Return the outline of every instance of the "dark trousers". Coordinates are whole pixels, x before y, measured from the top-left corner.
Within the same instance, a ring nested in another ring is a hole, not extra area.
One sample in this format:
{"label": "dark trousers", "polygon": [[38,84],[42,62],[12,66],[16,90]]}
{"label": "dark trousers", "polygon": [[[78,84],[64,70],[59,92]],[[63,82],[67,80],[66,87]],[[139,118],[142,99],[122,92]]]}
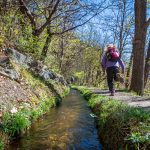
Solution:
{"label": "dark trousers", "polygon": [[107,71],[107,81],[110,93],[111,92],[115,91],[114,90],[114,81],[117,81],[117,76],[116,76],[118,72],[119,74],[119,68],[116,66],[111,66],[113,67],[108,67],[106,71]]}

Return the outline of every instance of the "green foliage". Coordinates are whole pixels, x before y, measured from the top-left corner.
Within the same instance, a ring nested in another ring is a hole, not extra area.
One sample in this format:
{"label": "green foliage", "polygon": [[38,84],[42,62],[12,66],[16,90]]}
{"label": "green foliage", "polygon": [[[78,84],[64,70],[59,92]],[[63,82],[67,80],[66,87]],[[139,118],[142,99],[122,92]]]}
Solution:
{"label": "green foliage", "polygon": [[[23,131],[30,127],[31,123],[43,115],[50,110],[51,107],[56,106],[58,100],[54,93],[53,93],[51,88],[46,85],[44,81],[37,77],[36,77],[30,72],[23,67],[16,65],[18,64],[12,63],[13,67],[22,75],[23,82],[24,80],[29,89],[34,90],[34,91],[33,95],[30,95],[30,107],[24,107],[24,104],[22,104],[23,108],[17,110],[19,111],[14,113],[6,112],[3,115],[1,127],[0,131],[2,131],[8,135],[13,136],[15,136],[19,134]],[[56,90],[58,90],[62,96],[63,96],[69,92],[69,88],[65,87],[67,86],[59,85],[61,84],[53,81],[48,81],[55,85]],[[7,143],[7,142],[0,141],[1,142],[0,144]],[[1,138],[4,140],[4,137]]]}
{"label": "green foliage", "polygon": [[64,92],[60,95],[63,97],[67,96],[69,94],[70,90],[69,86],[68,88],[67,86],[64,90]]}
{"label": "green foliage", "polygon": [[31,110],[31,115],[30,113],[32,120],[35,120],[44,114],[49,111],[52,106],[55,106],[56,100],[55,101],[56,98],[55,97],[51,97],[51,98],[45,100],[41,100],[41,102],[38,107],[36,107]]}
{"label": "green foliage", "polygon": [[144,136],[140,133],[139,132],[135,132],[134,134],[133,132],[129,138],[129,140],[130,140],[134,143],[140,143],[143,142],[141,143],[148,142],[150,139],[150,135],[148,134],[144,135]]}
{"label": "green foliage", "polygon": [[[7,46],[9,45],[17,47],[19,50],[27,53],[31,54],[37,58],[39,58],[41,53],[41,51],[45,42],[45,38],[46,36],[43,32],[42,36],[38,37],[33,36],[32,32],[32,28],[28,20],[27,21],[21,13],[17,10],[18,8],[13,7],[12,9],[8,9],[6,13],[5,11],[5,14],[0,16],[1,27],[0,27],[0,47],[4,42]],[[3,35],[3,38],[1,38],[2,37]]]}
{"label": "green foliage", "polygon": [[31,121],[34,120],[35,120],[44,114],[48,111],[49,111],[51,107],[55,105],[55,99],[56,98],[52,97],[48,99],[46,99],[44,98],[40,100],[40,104],[34,108],[30,110],[29,109],[27,110],[25,109],[18,112],[14,114],[13,114],[6,112],[3,117],[2,130],[6,133],[12,136],[16,136],[14,135],[18,134],[22,133],[20,132],[27,128],[31,125]]}
{"label": "green foliage", "polygon": [[74,75],[76,77],[79,79],[83,79],[85,75],[86,74],[82,71],[80,72],[75,72]]}
{"label": "green foliage", "polygon": [[78,89],[81,93],[86,99],[90,99],[93,94],[93,93],[84,86],[72,86],[73,89]]}
{"label": "green foliage", "polygon": [[[93,46],[92,43],[84,42],[71,31],[64,34],[60,36],[52,36],[49,44],[47,56],[44,61],[46,65],[54,71],[63,75],[66,79],[70,79],[71,76],[77,76],[78,80],[78,84],[86,84],[99,85],[100,83],[101,73],[96,73],[100,71],[100,66],[99,62],[100,54],[100,49],[98,45]],[[0,46],[4,44],[16,47],[20,51],[27,53],[33,56],[37,59],[41,58],[41,53],[46,41],[48,35],[45,29],[40,36],[33,36],[33,29],[31,25],[29,20],[26,18],[19,12],[17,7],[15,8],[11,8],[6,11],[5,14],[0,16],[1,28],[0,26]],[[60,20],[57,20],[58,22],[52,23],[51,33],[52,32],[54,33],[60,31],[57,25]],[[40,23],[39,25],[45,22],[45,19],[41,17],[41,18],[37,17],[39,19],[35,21]],[[41,9],[40,7],[38,11]],[[3,38],[1,38],[2,34]]]}
{"label": "green foliage", "polygon": [[1,138],[0,136],[0,150],[3,150],[4,148],[4,144],[2,139]]}
{"label": "green foliage", "polygon": [[[149,148],[147,147],[150,146],[150,134],[149,136],[150,130],[150,125],[149,127],[150,121],[150,117],[149,112],[147,112],[140,108],[135,107],[131,107],[119,101],[110,98],[105,96],[101,96],[96,94],[91,94],[91,91],[89,90],[85,87],[75,87],[83,93],[87,99],[90,107],[91,107],[98,118],[97,119],[98,123],[98,127],[100,131],[100,135],[101,139],[104,144],[108,149],[107,145],[114,146],[112,147],[116,149],[121,148],[121,149],[126,147],[130,149],[132,148],[136,150]],[[88,93],[91,97],[87,97]]]}
{"label": "green foliage", "polygon": [[27,29],[25,33],[26,35],[25,37],[21,36],[18,40],[19,48],[20,50],[29,54],[33,54],[31,55],[37,58],[40,58],[42,47],[43,49],[44,42],[44,40],[45,42],[44,37],[39,37],[41,38],[35,37],[33,36],[31,32],[28,31],[31,31]]}
{"label": "green foliage", "polygon": [[146,143],[150,143],[150,135],[148,133],[145,135],[140,134],[142,133],[136,132],[134,133],[132,133],[128,140],[131,140],[135,147],[135,149],[140,150],[141,148],[140,143],[141,143],[145,146],[143,146],[145,150],[148,146],[146,146]]}
{"label": "green foliage", "polygon": [[21,73],[23,77],[26,81],[29,86],[32,86],[30,87],[36,91],[34,92],[37,92],[41,98],[42,99],[43,97],[47,97],[47,98],[51,95],[52,95],[51,91],[50,90],[44,83],[41,79],[32,75],[32,73],[23,68],[21,68],[20,70],[20,74]]}
{"label": "green foliage", "polygon": [[3,125],[3,130],[4,132],[10,134],[8,135],[15,136],[13,135],[18,134],[23,130],[30,126],[31,122],[30,123],[29,116],[25,113],[20,111],[20,112],[15,113],[17,114],[5,113],[3,117],[3,122],[2,127]]}
{"label": "green foliage", "polygon": [[4,36],[0,34],[0,47],[2,47],[4,43]]}

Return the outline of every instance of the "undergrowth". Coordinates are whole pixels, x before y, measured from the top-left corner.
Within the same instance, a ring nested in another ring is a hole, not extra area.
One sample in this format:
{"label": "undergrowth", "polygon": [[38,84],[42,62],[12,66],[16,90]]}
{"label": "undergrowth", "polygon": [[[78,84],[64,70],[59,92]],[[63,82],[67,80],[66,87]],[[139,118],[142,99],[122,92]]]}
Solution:
{"label": "undergrowth", "polygon": [[101,140],[104,147],[104,149],[111,150],[142,150],[148,150],[150,147],[150,112],[146,111],[141,108],[128,106],[128,105],[121,102],[108,97],[99,95],[97,94],[93,94],[88,88],[84,87],[73,87],[79,90],[82,94],[88,101],[89,106],[90,106],[97,117],[97,126],[99,131],[99,135]]}
{"label": "undergrowth", "polygon": [[[50,110],[51,107],[56,106],[58,102],[58,98],[53,92],[41,79],[37,77],[32,75],[32,73],[28,71],[24,68],[19,67],[16,65],[15,67],[17,71],[21,74],[22,78],[22,81],[21,81],[23,85],[32,91],[33,95],[30,95],[30,101],[27,103],[23,103],[22,102],[21,107],[16,105],[16,108],[14,109],[18,110],[14,113],[10,112],[12,111],[4,112],[3,111],[2,121],[0,124],[0,145],[0,150],[4,149],[6,143],[7,145],[8,141],[5,140],[5,136],[6,134],[9,138],[8,139],[18,136],[26,131],[30,126],[32,122],[36,120]],[[63,97],[69,93],[69,88],[65,87],[64,88],[62,84],[62,90],[61,88],[61,84],[60,86],[58,82],[56,86],[55,84],[55,88],[59,91],[61,89],[60,93],[62,98]],[[3,134],[1,134],[1,133],[5,133]]]}
{"label": "undergrowth", "polygon": [[55,99],[54,97],[52,98],[48,99],[50,100],[43,101],[39,104],[40,105],[30,110],[29,109],[25,109],[21,110],[14,114],[8,112],[4,113],[3,118],[3,123],[1,125],[1,130],[8,134],[8,135],[13,136],[19,135],[22,131],[28,128],[31,124],[31,122],[35,120],[47,112],[55,103]]}

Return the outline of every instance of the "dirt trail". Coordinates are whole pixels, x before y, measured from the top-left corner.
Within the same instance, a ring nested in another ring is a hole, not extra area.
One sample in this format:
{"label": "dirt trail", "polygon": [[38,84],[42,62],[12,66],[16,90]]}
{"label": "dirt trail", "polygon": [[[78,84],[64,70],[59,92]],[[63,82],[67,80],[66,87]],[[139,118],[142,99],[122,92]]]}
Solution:
{"label": "dirt trail", "polygon": [[140,97],[142,96],[137,96],[130,93],[125,92],[120,90],[116,91],[115,96],[110,96],[108,95],[110,95],[109,91],[107,90],[102,90],[95,88],[89,88],[93,93],[102,95],[107,96],[111,97],[109,98],[111,98],[122,101],[130,105],[131,106],[141,107],[147,110],[150,110],[150,97],[146,96]]}

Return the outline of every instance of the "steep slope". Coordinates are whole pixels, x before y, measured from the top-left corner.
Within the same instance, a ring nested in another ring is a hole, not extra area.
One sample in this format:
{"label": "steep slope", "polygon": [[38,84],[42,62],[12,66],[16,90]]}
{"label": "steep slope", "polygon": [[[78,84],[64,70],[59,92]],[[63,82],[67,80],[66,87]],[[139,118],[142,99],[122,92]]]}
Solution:
{"label": "steep slope", "polygon": [[28,128],[29,128],[32,122],[33,121],[48,111],[51,107],[56,105],[61,102],[61,98],[67,93],[68,93],[69,89],[63,77],[55,73],[50,70],[40,62],[36,61],[32,58],[17,51],[13,49],[6,49],[0,55],[0,149],[3,149],[5,144],[8,143],[11,137],[15,137],[19,135],[24,132]]}

